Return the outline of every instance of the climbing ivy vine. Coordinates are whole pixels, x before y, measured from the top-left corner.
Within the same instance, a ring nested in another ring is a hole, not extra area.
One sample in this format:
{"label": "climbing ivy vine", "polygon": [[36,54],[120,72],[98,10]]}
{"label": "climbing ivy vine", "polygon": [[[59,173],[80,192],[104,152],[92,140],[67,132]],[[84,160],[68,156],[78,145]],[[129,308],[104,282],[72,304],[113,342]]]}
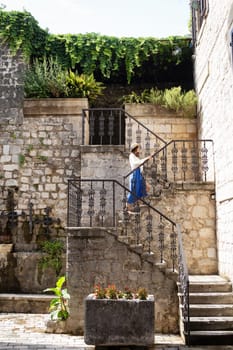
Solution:
{"label": "climbing ivy vine", "polygon": [[0,9],[0,38],[5,42],[7,42],[14,53],[21,49],[26,59],[31,63],[34,58],[43,59],[44,56],[56,58],[63,68],[71,69],[79,73],[90,74],[94,74],[95,78],[104,81],[119,78],[122,74],[126,76],[126,80],[129,84],[136,73],[139,77],[143,75],[145,68],[149,64],[155,66],[157,70],[161,69],[166,70],[171,66],[175,66],[181,64],[187,60],[191,60],[192,50],[190,46],[191,39],[186,37],[171,37],[163,39],[149,38],[120,38],[92,33],[72,35],[71,34],[57,35],[51,34],[39,27],[38,23],[30,13],[13,11],[9,12]]}

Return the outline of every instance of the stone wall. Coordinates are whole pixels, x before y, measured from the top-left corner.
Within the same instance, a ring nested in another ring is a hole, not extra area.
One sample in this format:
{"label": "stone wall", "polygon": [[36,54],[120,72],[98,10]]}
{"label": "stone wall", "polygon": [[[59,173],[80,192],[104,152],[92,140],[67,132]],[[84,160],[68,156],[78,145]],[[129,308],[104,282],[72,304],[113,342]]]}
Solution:
{"label": "stone wall", "polygon": [[[9,193],[13,193],[13,205],[12,212],[20,216],[14,218],[14,225],[2,214],[0,222],[0,243],[14,243],[14,250],[5,255],[0,252],[0,268],[1,291],[8,291],[32,293],[41,293],[44,289],[55,285],[57,277],[53,269],[41,271],[38,264],[43,255],[34,252],[41,249],[40,245],[44,240],[57,239],[64,242],[64,251],[65,247],[64,227],[66,223],[67,203],[67,179],[80,176],[80,147],[76,141],[76,134],[73,130],[73,126],[63,118],[41,117],[39,118],[26,118],[22,125],[0,125],[0,186],[1,190],[0,211],[8,210]],[[45,207],[52,209],[47,220],[45,216]],[[33,204],[32,215],[30,219],[29,203]],[[65,271],[65,263],[63,263],[63,274]],[[29,277],[25,284],[25,276]],[[48,219],[48,226],[45,225]]]}
{"label": "stone wall", "polygon": [[[87,98],[77,102],[77,98],[70,101],[71,108],[66,108],[66,101],[64,101],[62,110],[61,101],[56,101],[58,106],[60,102],[60,112],[56,111],[53,116],[52,107],[48,110],[41,110],[39,105],[37,110],[34,103],[30,116],[30,103],[25,102],[25,116],[20,125],[13,123],[5,124],[1,119],[0,128],[0,187],[1,191],[0,206],[1,212],[6,214],[1,216],[0,223],[0,243],[13,243],[13,251],[3,255],[0,249],[1,267],[0,279],[2,287],[1,291],[11,291],[41,293],[44,288],[54,286],[57,278],[54,270],[40,271],[39,262],[43,254],[34,252],[41,249],[41,242],[52,239],[61,241],[65,244],[64,228],[67,220],[67,197],[68,179],[80,177],[81,172],[80,151],[82,109],[88,106]],[[10,209],[16,215],[13,225],[7,218],[7,213]],[[49,216],[46,218],[45,208],[50,208]],[[28,276],[28,283],[24,283],[23,276]],[[63,268],[61,273],[65,273],[65,264],[63,258]],[[28,207],[33,205],[31,214]],[[8,208],[11,200],[12,207]]]}
{"label": "stone wall", "polygon": [[128,158],[128,152],[125,153],[124,146],[118,146],[114,145],[108,146],[99,146],[81,146],[81,176],[84,180],[85,178],[106,179],[111,179],[118,180],[121,184],[123,180],[123,176],[130,172],[130,168]]}
{"label": "stone wall", "polygon": [[232,120],[233,102],[233,62],[231,42],[231,32],[233,29],[233,6],[231,0],[217,1],[219,0],[212,0],[209,4],[209,12],[202,26],[197,38],[197,44],[195,50],[195,79],[196,89],[199,96],[199,138],[211,138],[214,142],[215,158],[217,225],[218,256],[219,264],[219,273],[229,277],[233,282],[233,263],[232,259],[233,243],[233,237],[232,233],[233,225],[233,183],[232,179],[233,167],[233,162],[232,158],[233,150],[232,136],[233,132]]}
{"label": "stone wall", "polygon": [[71,123],[73,129],[76,134],[76,143],[80,145],[82,144],[82,110],[88,108],[88,100],[85,98],[44,98],[40,99],[25,99],[23,106],[24,117],[37,118],[42,117],[46,118],[50,117],[65,118],[66,124]]}
{"label": "stone wall", "polygon": [[38,118],[26,118],[21,126],[10,125],[7,127],[0,125],[0,158],[1,162],[0,167],[0,175],[1,173],[0,186],[3,188],[14,188],[17,193],[17,210],[28,210],[29,199],[33,204],[34,211],[41,213],[47,205],[51,208],[54,216],[59,217],[64,225],[66,221],[67,195],[67,179],[80,176],[80,147],[78,143],[76,134],[73,130],[73,126],[64,119],[56,117],[40,117]]}
{"label": "stone wall", "polygon": [[92,293],[95,285],[100,283],[104,288],[111,284],[115,284],[117,288],[122,289],[126,287],[136,289],[139,287],[146,287],[149,293],[155,295],[155,332],[172,333],[178,333],[178,301],[176,284],[177,274],[161,269],[132,249],[129,249],[125,243],[119,242],[114,231],[108,231],[96,228],[90,229],[84,228],[82,229],[68,229],[68,252],[67,256],[68,290],[72,297],[70,301],[70,308],[71,314],[66,326],[69,333],[78,334],[82,334],[84,323],[84,300],[86,296]]}
{"label": "stone wall", "polygon": [[125,111],[135,118],[148,128],[167,142],[173,140],[192,140],[197,138],[197,122],[196,118],[185,118],[178,114],[174,112],[170,112],[157,106],[150,104],[125,104]]}
{"label": "stone wall", "polygon": [[8,47],[0,43],[0,124],[17,123],[22,123],[23,119],[23,85],[22,74],[24,67],[20,54],[18,54],[13,58]]}
{"label": "stone wall", "polygon": [[[158,199],[152,199],[152,205],[181,226],[182,238],[187,260],[189,274],[217,274],[217,262],[216,231],[215,214],[215,201],[213,197],[214,189],[214,184],[203,183],[195,184],[188,183],[184,184],[174,184],[170,189],[162,191],[162,196]],[[154,239],[152,242],[152,249],[158,238],[153,231]]]}

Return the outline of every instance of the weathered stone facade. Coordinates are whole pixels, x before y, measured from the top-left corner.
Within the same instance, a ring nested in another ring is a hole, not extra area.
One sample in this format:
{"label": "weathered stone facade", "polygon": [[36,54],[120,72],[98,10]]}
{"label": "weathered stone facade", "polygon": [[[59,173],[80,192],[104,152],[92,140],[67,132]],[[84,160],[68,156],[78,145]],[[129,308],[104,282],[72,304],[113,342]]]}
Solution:
{"label": "weathered stone facade", "polygon": [[231,38],[233,27],[233,6],[231,0],[213,0],[209,2],[208,13],[204,19],[198,35],[195,50],[195,76],[196,88],[199,99],[199,138],[210,138],[214,140],[215,160],[216,200],[217,226],[218,258],[219,262],[218,267],[220,274],[228,277],[233,281],[233,237],[232,233],[233,225],[233,183],[232,179],[233,169],[233,162],[232,158],[233,148],[232,138],[233,130],[232,122],[233,100],[233,55],[231,43]]}
{"label": "weathered stone facade", "polygon": [[196,118],[185,118],[178,114],[174,112],[170,112],[157,106],[150,104],[126,104],[125,107],[126,112],[133,116],[144,125],[167,142],[173,140],[192,140],[197,138],[197,122]]}
{"label": "weathered stone facade", "polygon": [[123,289],[128,286],[134,290],[141,286],[147,288],[149,293],[155,295],[155,331],[166,333],[177,333],[179,325],[178,318],[178,300],[176,286],[177,274],[158,267],[147,258],[143,259],[141,254],[137,253],[134,249],[129,249],[128,245],[118,240],[116,233],[110,230],[94,228],[93,229],[81,228],[79,229],[68,229],[68,263],[67,267],[68,277],[68,289],[72,296],[70,303],[71,316],[67,322],[67,328],[71,333],[78,334],[83,333],[84,321],[84,300],[86,296],[92,292],[96,284],[100,284],[104,286],[111,284],[115,284],[119,289]]}
{"label": "weathered stone facade", "polygon": [[80,176],[80,147],[76,140],[76,136],[72,124],[67,123],[65,119],[53,117],[40,117],[38,118],[26,118],[23,124],[19,126],[14,125],[4,126],[0,126],[1,139],[0,148],[0,157],[1,161],[0,170],[1,175],[0,184],[3,188],[13,188],[17,189],[18,196],[17,210],[28,210],[28,206],[29,200],[31,200],[35,211],[40,212],[47,206],[51,208],[55,217],[59,217],[64,225],[66,221],[67,193],[67,179]]}
{"label": "weathered stone facade", "polygon": [[0,40],[0,124],[17,123],[22,123],[23,119],[23,79],[22,74],[24,67],[23,61],[18,53],[14,58],[6,44],[2,45]]}
{"label": "weathered stone facade", "polygon": [[[215,215],[215,201],[212,197],[214,190],[214,183],[204,183],[194,184],[188,183],[183,185],[174,184],[172,188],[163,192],[161,198],[152,200],[153,205],[164,214],[181,225],[182,237],[186,255],[189,274],[217,274],[217,257],[216,238]],[[156,237],[153,238],[156,242]]]}
{"label": "weathered stone facade", "polygon": [[[28,214],[28,203],[33,203],[34,214],[43,215],[44,207],[50,207],[52,219],[61,219],[58,236],[64,238],[62,229],[66,225],[67,205],[67,179],[81,178],[107,178],[116,179],[120,182],[129,170],[128,155],[123,146],[80,146],[82,138],[81,108],[87,108],[87,100],[81,101],[78,108],[73,99],[63,102],[59,99],[50,101],[54,105],[48,109],[45,101],[40,101],[37,108],[35,100],[25,101],[25,116],[20,125],[11,113],[8,121],[3,118],[0,127],[0,185],[3,189],[3,198],[0,202],[1,211],[5,209],[9,189],[15,193],[15,207],[19,212],[24,211]],[[155,294],[155,332],[174,333],[179,331],[178,301],[176,284],[177,274],[166,269],[164,265],[157,265],[153,259],[143,257],[138,251],[118,239],[115,231],[103,229],[68,228],[67,262],[68,288],[71,295],[71,317],[68,322],[68,330],[75,334],[83,332],[83,300],[93,289],[95,283],[115,283],[120,289],[128,285],[132,288],[143,286],[147,288],[150,294]],[[153,199],[155,206],[174,220],[181,223],[185,246],[188,252],[189,268],[192,273],[216,273],[216,258],[214,212],[214,201],[210,198],[214,190],[211,186],[204,191],[199,188],[189,188],[187,184],[181,184],[181,187],[172,187],[162,194],[162,199]],[[27,249],[36,249],[38,231],[34,229],[28,243],[23,230],[16,231],[13,239],[14,247],[12,269],[17,276],[21,285],[23,276],[33,276],[35,280],[32,291],[37,293],[40,286],[51,287],[51,281],[44,276],[38,284],[38,275],[28,269],[37,269],[38,256],[33,260]],[[178,138],[194,139],[196,135],[196,120],[184,119],[167,116],[153,118],[151,114],[142,121],[167,140]],[[65,116],[64,106],[68,102],[71,106],[71,111]],[[20,114],[22,103],[21,99],[18,103],[18,113]],[[29,291],[30,285],[26,283],[24,291]],[[2,259],[2,267],[7,260]]]}

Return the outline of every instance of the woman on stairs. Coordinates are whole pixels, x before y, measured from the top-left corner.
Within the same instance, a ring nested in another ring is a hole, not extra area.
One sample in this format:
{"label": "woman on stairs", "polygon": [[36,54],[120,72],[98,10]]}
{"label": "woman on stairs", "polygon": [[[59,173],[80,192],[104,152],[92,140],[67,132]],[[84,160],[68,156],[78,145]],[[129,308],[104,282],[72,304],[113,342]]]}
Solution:
{"label": "woman on stairs", "polygon": [[130,150],[129,161],[131,169],[131,170],[135,170],[130,174],[129,183],[129,187],[131,192],[128,194],[127,201],[127,209],[130,214],[133,213],[135,214],[136,212],[134,208],[136,203],[137,203],[138,198],[142,198],[147,196],[147,192],[148,190],[147,185],[142,173],[143,171],[143,166],[142,164],[147,160],[151,159],[152,157],[153,156],[149,156],[145,158],[141,159],[139,157],[140,152],[140,148],[139,144],[135,143],[134,142],[131,146]]}

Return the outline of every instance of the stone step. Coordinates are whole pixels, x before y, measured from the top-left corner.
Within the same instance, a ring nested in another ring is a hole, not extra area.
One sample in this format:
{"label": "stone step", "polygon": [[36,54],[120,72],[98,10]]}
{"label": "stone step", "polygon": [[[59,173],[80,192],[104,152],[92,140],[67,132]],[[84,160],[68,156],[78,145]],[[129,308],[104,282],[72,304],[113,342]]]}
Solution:
{"label": "stone step", "polygon": [[217,292],[215,293],[190,293],[189,296],[190,304],[233,304],[233,293],[229,292]]}
{"label": "stone step", "polygon": [[53,295],[37,294],[24,294],[4,293],[0,293],[0,313],[26,313],[39,314],[48,313],[49,306],[51,299],[55,297]]}
{"label": "stone step", "polygon": [[[190,345],[218,345],[233,345],[233,330],[229,331],[211,331],[207,330],[209,331],[191,331],[190,335],[189,344]],[[188,340],[187,336],[185,336],[187,344]],[[223,349],[229,349],[227,348],[229,347],[225,348]]]}
{"label": "stone step", "polygon": [[189,278],[189,288],[190,292],[231,292],[232,290],[232,286],[231,282],[220,276],[216,275],[194,275],[196,276],[190,275]]}
{"label": "stone step", "polygon": [[204,331],[215,330],[219,331],[223,330],[227,330],[229,331],[233,330],[233,317],[229,316],[226,316],[222,317],[190,317],[190,329],[191,331],[196,330],[200,331],[200,330]]}
{"label": "stone step", "polygon": [[198,317],[199,316],[232,316],[233,318],[233,304],[190,304],[190,316]]}

